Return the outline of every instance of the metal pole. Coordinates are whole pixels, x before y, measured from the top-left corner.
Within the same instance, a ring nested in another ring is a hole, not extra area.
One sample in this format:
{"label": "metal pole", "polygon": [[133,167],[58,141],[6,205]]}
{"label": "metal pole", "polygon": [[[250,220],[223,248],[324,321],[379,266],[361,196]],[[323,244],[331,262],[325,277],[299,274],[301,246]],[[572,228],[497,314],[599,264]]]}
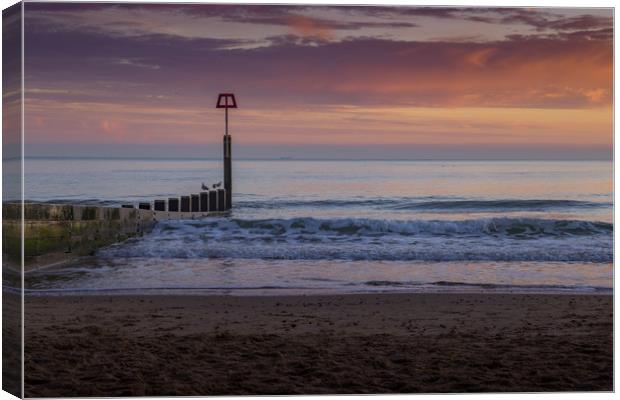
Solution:
{"label": "metal pole", "polygon": [[231,208],[232,204],[232,180],[231,145],[231,137],[228,131],[228,108],[225,109],[226,127],[226,131],[224,137],[224,188],[226,191],[226,199],[224,207],[222,207],[223,210],[227,210]]}
{"label": "metal pole", "polygon": [[[216,104],[216,108],[225,108],[225,132],[223,136],[223,149],[224,177],[225,201],[220,201],[223,205],[218,205],[218,209],[229,210],[232,206],[232,184],[231,139],[228,129],[228,108],[237,108],[236,100],[233,93],[222,93],[218,95],[218,100]],[[211,203],[209,207],[211,208]]]}

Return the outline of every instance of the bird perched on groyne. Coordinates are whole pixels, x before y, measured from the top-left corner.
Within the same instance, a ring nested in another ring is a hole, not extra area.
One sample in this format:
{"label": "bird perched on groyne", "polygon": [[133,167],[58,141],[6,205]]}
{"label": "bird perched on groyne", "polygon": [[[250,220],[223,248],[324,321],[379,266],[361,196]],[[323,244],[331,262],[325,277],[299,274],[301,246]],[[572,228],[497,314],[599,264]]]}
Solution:
{"label": "bird perched on groyne", "polygon": [[202,182],[201,187],[203,191],[209,190],[209,187]]}
{"label": "bird perched on groyne", "polygon": [[221,181],[213,185],[213,189],[219,188],[221,186],[222,182]]}

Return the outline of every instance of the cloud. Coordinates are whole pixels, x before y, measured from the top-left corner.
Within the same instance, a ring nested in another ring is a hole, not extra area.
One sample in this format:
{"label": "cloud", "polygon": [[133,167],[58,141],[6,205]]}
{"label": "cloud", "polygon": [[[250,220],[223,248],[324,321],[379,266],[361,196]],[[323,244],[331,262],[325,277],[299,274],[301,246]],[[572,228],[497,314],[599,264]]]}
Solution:
{"label": "cloud", "polygon": [[112,60],[111,63],[117,65],[125,65],[133,67],[148,69],[154,70],[158,70],[161,68],[159,65],[153,64],[143,63],[145,62],[140,61],[140,59],[125,58],[121,58],[121,59]]}
{"label": "cloud", "polygon": [[332,31],[334,27],[320,20],[300,15],[292,15],[288,17],[288,22],[294,31],[302,35],[302,36],[317,37],[324,40],[328,40],[332,38]]}
{"label": "cloud", "polygon": [[[602,38],[609,39],[613,34],[613,17],[611,9],[585,9],[490,7],[426,7],[264,5],[180,4],[135,4],[77,3],[73,4],[51,3],[29,3],[26,15],[29,28],[50,33],[65,31],[80,33],[92,33],[116,37],[173,36],[188,39],[237,40],[223,45],[226,49],[262,47],[275,42],[266,38],[294,34],[305,40],[297,42],[315,46],[317,41],[339,41],[370,36],[412,41],[427,40],[439,41],[434,32],[450,31],[445,40],[477,42],[493,41],[517,35],[547,37],[554,35],[565,38],[580,36],[598,40]],[[458,22],[462,33],[453,35],[454,22]]]}
{"label": "cloud", "polygon": [[[333,11],[343,9],[338,7],[296,6],[264,6],[238,5],[136,4],[56,4],[34,3],[28,6],[28,19],[42,29],[52,32],[60,30],[97,32],[114,36],[136,36],[156,34],[174,34],[188,38],[211,37],[213,33],[208,27],[222,22],[260,26],[271,26],[281,28],[291,28],[299,35],[333,39],[332,31],[355,31],[367,28],[386,29],[410,28],[418,26],[410,21],[390,19],[369,19],[367,14],[361,13],[358,18],[318,17],[314,14],[327,10]],[[196,28],[201,24],[202,29]]]}
{"label": "cloud", "polygon": [[498,21],[492,22],[509,23],[523,23],[531,26],[540,31],[545,30],[554,30],[558,31],[575,30],[585,30],[606,28],[613,26],[613,18],[610,16],[597,16],[588,14],[571,17],[564,17],[529,9],[500,9],[505,16]]}
{"label": "cloud", "polygon": [[[26,107],[28,140],[40,143],[133,143],[196,144],[211,141],[219,146],[222,114],[213,108],[217,92],[234,92],[241,103],[231,122],[236,137],[248,144],[283,143],[290,145],[343,146],[354,141],[368,147],[381,141],[395,147],[422,143],[437,145],[457,144],[511,146],[526,143],[550,147],[561,144],[583,148],[589,144],[609,148],[612,127],[613,31],[610,21],[593,14],[562,16],[559,11],[509,9],[338,7],[200,6],[27,3],[25,8],[33,10],[26,18]],[[399,35],[411,27],[414,35]]]}
{"label": "cloud", "polygon": [[[568,9],[558,8],[490,7],[359,7],[353,7],[350,12],[363,13],[376,16],[389,17],[398,15],[402,16],[425,17],[439,19],[463,20],[493,24],[525,24],[540,30],[546,29],[571,30],[595,29],[612,26],[613,18],[610,11],[608,16],[585,14],[569,17],[561,14]],[[581,10],[585,13],[595,9],[582,8]]]}
{"label": "cloud", "polygon": [[104,119],[100,122],[100,126],[103,131],[110,136],[118,137],[122,137],[125,135],[125,131],[121,123],[117,121],[110,119]]}
{"label": "cloud", "polygon": [[[128,37],[113,37],[95,32],[52,32],[31,30],[26,32],[28,43],[26,63],[31,88],[70,90],[69,98],[84,100],[122,96],[143,98],[154,93],[188,103],[199,100],[208,92],[234,90],[264,104],[404,104],[412,106],[503,106],[512,107],[577,108],[611,104],[612,70],[612,45],[607,32],[575,31],[549,35],[513,35],[505,40],[474,42],[453,40],[417,42],[370,38],[352,38],[340,41],[325,41],[330,32],[327,28],[305,21],[298,35],[267,36],[265,45],[249,48],[234,48],[243,41],[184,37],[157,34]],[[95,82],[111,82],[108,86]]]}

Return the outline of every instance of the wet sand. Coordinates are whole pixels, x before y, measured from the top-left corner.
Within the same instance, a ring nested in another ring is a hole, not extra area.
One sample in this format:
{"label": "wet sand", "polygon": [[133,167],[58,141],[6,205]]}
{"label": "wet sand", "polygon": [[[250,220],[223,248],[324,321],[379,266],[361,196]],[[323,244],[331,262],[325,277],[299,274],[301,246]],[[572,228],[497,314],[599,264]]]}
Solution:
{"label": "wet sand", "polygon": [[26,372],[25,393],[27,397],[165,395],[371,393],[501,392],[508,391],[613,391],[613,299],[612,295],[427,293],[258,297],[209,296],[55,296],[26,298]]}

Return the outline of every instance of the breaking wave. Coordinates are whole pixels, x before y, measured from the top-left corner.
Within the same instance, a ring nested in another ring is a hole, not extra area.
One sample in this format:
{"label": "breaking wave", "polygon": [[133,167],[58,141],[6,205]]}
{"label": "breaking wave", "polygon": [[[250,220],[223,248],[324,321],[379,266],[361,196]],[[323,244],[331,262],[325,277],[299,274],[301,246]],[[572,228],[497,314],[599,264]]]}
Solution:
{"label": "breaking wave", "polygon": [[[489,218],[453,221],[437,220],[385,220],[361,218],[323,219],[306,217],[304,218],[276,219],[220,219],[195,223],[192,225],[198,229],[202,227],[217,230],[233,230],[246,231],[250,234],[262,232],[277,235],[285,235],[293,233],[310,234],[329,234],[363,236],[375,237],[392,234],[405,235],[488,235],[533,236],[585,235],[602,234],[610,234],[613,230],[613,224],[601,222],[574,220],[562,220],[523,218]],[[175,229],[173,224],[169,228]]]}
{"label": "breaking wave", "polygon": [[606,222],[523,218],[489,218],[458,221],[400,220],[389,220],[358,218],[326,219],[305,217],[285,219],[243,219],[211,218],[203,220],[161,222],[152,233],[138,240],[133,240],[101,250],[100,256],[127,257],[191,258],[219,258],[327,260],[381,260],[470,261],[556,261],[611,262],[613,258],[613,225]]}

